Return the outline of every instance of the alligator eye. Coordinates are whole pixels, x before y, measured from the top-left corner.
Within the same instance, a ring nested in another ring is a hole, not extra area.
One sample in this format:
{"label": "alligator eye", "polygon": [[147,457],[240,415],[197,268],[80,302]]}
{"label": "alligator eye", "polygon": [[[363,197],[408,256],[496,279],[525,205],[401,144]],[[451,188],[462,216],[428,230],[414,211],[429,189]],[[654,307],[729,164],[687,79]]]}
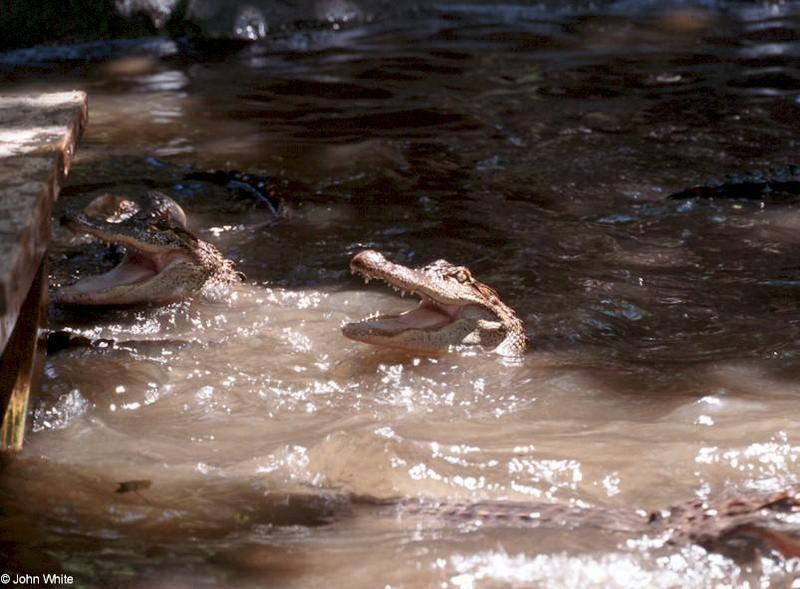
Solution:
{"label": "alligator eye", "polygon": [[462,283],[462,284],[471,282],[472,278],[470,274],[466,269],[460,269],[455,272],[454,276],[458,282]]}

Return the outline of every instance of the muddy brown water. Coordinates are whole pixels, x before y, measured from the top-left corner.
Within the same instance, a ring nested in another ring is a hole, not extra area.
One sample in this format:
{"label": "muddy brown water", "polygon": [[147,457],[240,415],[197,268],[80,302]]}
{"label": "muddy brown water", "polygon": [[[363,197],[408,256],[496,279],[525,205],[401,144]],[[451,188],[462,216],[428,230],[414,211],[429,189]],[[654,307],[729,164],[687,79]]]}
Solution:
{"label": "muddy brown water", "polygon": [[[388,517],[375,507],[340,505],[342,493],[375,498],[498,499],[646,510],[734,489],[775,489],[798,482],[800,366],[800,206],[734,202],[669,202],[667,194],[729,175],[797,162],[800,142],[800,13],[793,4],[734,4],[711,10],[653,10],[581,15],[472,5],[339,31],[286,35],[224,56],[183,50],[168,42],[149,43],[145,56],[27,63],[2,70],[3,89],[23,92],[81,87],[90,93],[91,122],[59,206],[76,206],[107,190],[131,194],[155,185],[182,203],[195,230],[235,259],[248,281],[231,292],[161,308],[84,312],[50,311],[53,326],[127,343],[115,348],[68,349],[48,357],[40,390],[32,401],[32,431],[23,452],[6,466],[0,484],[0,545],[12,571],[72,573],[81,586],[186,587],[607,587],[787,586],[799,575],[798,563],[769,557],[745,567],[696,547],[663,547],[658,539],[583,529],[521,530]],[[524,318],[532,349],[517,362],[471,352],[419,359],[342,339],[341,322],[413,305],[377,284],[364,285],[347,271],[348,258],[366,246],[413,265],[442,257],[468,266]],[[184,179],[192,169],[236,169],[282,178],[287,214],[282,220],[223,189]],[[52,249],[53,270],[91,265],[99,253],[60,243]],[[114,494],[117,481],[151,479],[140,493]]]}

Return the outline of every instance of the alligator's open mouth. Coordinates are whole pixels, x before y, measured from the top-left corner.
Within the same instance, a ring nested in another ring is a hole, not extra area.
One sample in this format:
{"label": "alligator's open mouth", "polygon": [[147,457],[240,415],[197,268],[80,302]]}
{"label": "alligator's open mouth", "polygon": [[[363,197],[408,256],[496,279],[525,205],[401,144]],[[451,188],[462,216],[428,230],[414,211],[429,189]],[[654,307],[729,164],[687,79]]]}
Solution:
{"label": "alligator's open mouth", "polygon": [[344,334],[355,339],[359,339],[359,335],[363,336],[369,334],[377,336],[393,337],[407,330],[439,330],[446,326],[455,322],[461,315],[465,307],[460,305],[442,305],[433,300],[418,293],[412,293],[421,297],[421,301],[415,309],[396,315],[377,315],[358,322],[345,324],[342,329]]}
{"label": "alligator's open mouth", "polygon": [[374,279],[383,281],[402,294],[411,294],[421,299],[418,307],[398,315],[376,315],[360,321],[342,325],[342,333],[348,338],[367,343],[413,350],[442,350],[464,338],[466,327],[481,319],[497,321],[497,317],[482,306],[452,298],[441,292],[436,292],[431,279],[423,272],[390,262],[377,252],[368,249],[356,255],[352,260],[350,266],[352,272],[361,276],[367,282]]}
{"label": "alligator's open mouth", "polygon": [[91,235],[108,244],[117,244],[125,247],[126,251],[122,261],[110,271],[100,275],[85,277],[58,292],[56,299],[60,304],[99,305],[124,305],[139,302],[136,296],[132,297],[132,293],[139,293],[151,290],[156,291],[155,285],[163,275],[178,264],[195,264],[194,259],[186,251],[172,247],[145,242],[123,232],[115,232],[115,223],[82,223],[79,218],[64,217],[61,224],[76,232]]}

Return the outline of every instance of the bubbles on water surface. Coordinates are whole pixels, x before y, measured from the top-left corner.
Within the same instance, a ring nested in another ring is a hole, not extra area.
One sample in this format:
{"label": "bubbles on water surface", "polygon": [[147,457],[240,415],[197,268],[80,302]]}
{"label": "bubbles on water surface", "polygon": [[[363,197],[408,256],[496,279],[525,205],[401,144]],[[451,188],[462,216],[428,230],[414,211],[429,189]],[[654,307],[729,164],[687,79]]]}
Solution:
{"label": "bubbles on water surface", "polygon": [[90,407],[90,403],[83,397],[77,389],[70,390],[70,392],[60,396],[52,406],[48,407],[41,405],[35,408],[32,416],[33,426],[33,432],[39,432],[45,430],[49,430],[62,429],[68,427],[74,419],[86,413]]}
{"label": "bubbles on water surface", "polygon": [[266,35],[268,28],[268,24],[261,10],[251,6],[238,7],[234,27],[234,34],[238,37],[250,40],[256,40],[261,39]]}

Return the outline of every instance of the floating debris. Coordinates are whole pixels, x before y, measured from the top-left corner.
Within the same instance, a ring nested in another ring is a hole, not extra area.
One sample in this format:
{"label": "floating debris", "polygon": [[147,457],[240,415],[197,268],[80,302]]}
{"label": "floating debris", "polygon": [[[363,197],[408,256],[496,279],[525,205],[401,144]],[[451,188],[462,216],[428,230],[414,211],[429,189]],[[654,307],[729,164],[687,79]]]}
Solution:
{"label": "floating debris", "polygon": [[148,480],[133,480],[121,482],[118,482],[118,488],[114,491],[121,494],[124,493],[133,492],[137,493],[142,490],[150,488],[152,484],[152,480]]}

